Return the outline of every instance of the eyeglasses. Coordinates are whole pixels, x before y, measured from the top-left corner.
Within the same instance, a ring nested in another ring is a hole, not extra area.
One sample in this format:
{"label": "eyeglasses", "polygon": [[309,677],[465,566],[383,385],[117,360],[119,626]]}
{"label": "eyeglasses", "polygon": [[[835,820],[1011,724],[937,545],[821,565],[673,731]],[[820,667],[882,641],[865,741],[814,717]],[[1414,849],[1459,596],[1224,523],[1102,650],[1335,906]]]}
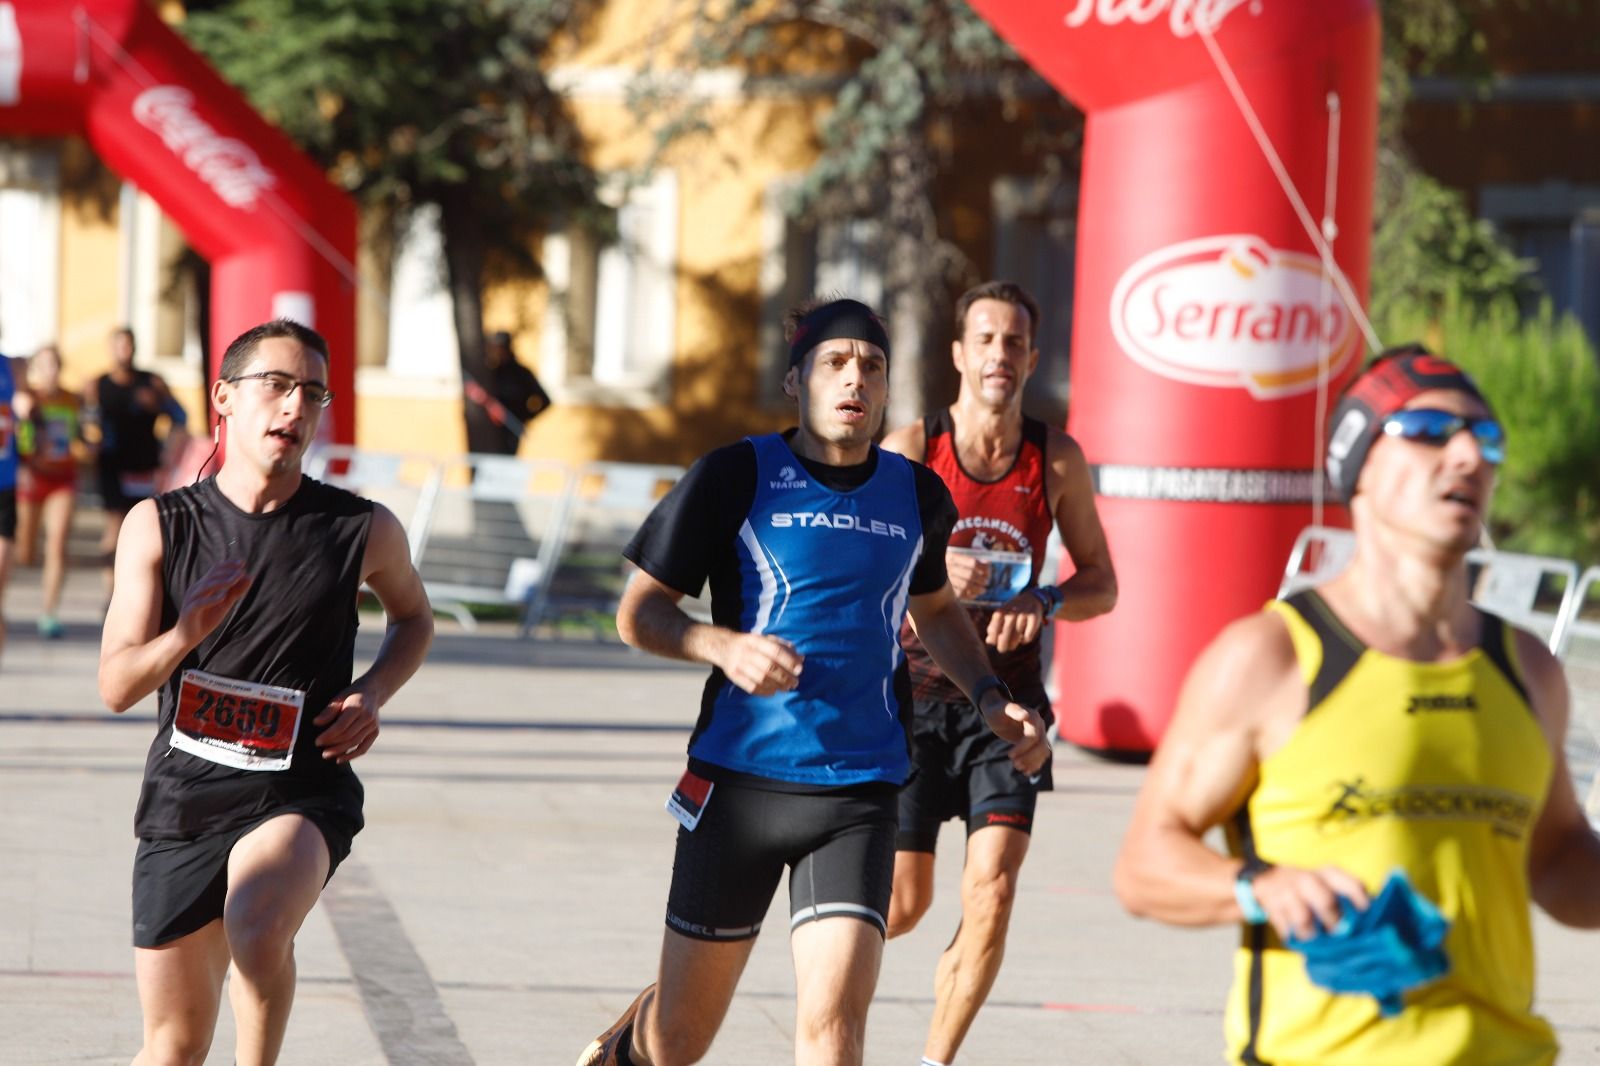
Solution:
{"label": "eyeglasses", "polygon": [[1384,420],[1383,427],[1384,434],[1435,447],[1443,447],[1459,432],[1466,430],[1471,433],[1485,461],[1493,465],[1500,465],[1505,459],[1506,437],[1503,427],[1492,418],[1472,418],[1443,410],[1427,408],[1415,408],[1397,411]]}
{"label": "eyeglasses", "polygon": [[328,407],[333,398],[333,393],[327,386],[319,382],[298,380],[286,373],[269,371],[240,375],[225,379],[232,384],[247,380],[258,380],[260,390],[272,399],[282,399],[292,395],[296,389],[301,389],[308,401],[322,408]]}

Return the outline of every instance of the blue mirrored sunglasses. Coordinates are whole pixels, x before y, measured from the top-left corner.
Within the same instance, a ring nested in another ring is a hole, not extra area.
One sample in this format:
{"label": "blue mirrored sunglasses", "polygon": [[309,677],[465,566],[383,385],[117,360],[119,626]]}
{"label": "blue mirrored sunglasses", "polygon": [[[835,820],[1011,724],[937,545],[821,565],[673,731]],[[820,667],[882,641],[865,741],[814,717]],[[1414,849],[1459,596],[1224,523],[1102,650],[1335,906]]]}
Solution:
{"label": "blue mirrored sunglasses", "polygon": [[1503,427],[1493,418],[1472,418],[1448,411],[1428,408],[1402,409],[1388,416],[1382,427],[1385,434],[1436,447],[1442,447],[1461,430],[1470,431],[1486,462],[1498,466],[1505,460],[1506,436]]}

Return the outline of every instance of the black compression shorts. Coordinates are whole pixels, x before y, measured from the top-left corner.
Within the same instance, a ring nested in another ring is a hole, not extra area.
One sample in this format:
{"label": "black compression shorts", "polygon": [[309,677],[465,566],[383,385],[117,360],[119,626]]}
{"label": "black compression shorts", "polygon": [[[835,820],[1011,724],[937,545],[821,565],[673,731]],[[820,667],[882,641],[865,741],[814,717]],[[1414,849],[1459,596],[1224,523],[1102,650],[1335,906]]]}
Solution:
{"label": "black compression shorts", "polygon": [[286,814],[301,814],[318,827],[327,845],[330,857],[329,878],[348,855],[359,824],[351,822],[347,814],[325,806],[313,805],[278,809],[258,821],[233,829],[184,840],[140,838],[133,866],[132,905],[134,947],[151,949],[195,932],[223,916],[227,885],[227,863],[233,848],[241,838],[271,818]]}
{"label": "black compression shorts", "polygon": [[697,939],[729,941],[756,937],[786,865],[789,869],[791,928],[821,918],[848,917],[869,921],[883,934],[892,885],[896,790],[891,784],[873,784],[819,793],[769,791],[740,784],[716,783],[693,832],[680,827],[666,918],[669,929]]}
{"label": "black compression shorts", "polygon": [[0,539],[15,540],[18,516],[17,507],[17,494],[14,488],[0,490]]}
{"label": "black compression shorts", "polygon": [[[897,850],[934,853],[940,825],[951,818],[965,818],[969,835],[984,827],[1000,825],[1031,833],[1038,793],[1053,788],[1051,761],[1032,779],[1016,770],[1009,761],[1010,743],[996,736],[968,700],[917,700],[912,731],[912,772],[900,794]],[[1048,697],[1041,689],[1016,694],[1017,701],[1039,710],[1048,725],[1053,719]]]}

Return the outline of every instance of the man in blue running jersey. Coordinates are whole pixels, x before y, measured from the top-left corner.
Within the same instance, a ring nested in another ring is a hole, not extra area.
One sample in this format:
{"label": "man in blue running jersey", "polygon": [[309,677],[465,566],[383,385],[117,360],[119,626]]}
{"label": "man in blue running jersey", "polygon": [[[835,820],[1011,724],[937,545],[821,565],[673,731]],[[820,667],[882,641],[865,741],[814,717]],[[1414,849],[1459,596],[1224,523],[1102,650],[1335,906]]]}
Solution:
{"label": "man in blue running jersey", "polygon": [[[889,341],[881,320],[861,302],[838,299],[795,309],[786,320],[791,357],[783,388],[798,406],[798,428],[742,441],[705,455],[648,517],[624,554],[639,566],[618,610],[618,631],[628,643],[663,656],[712,666],[689,747],[689,765],[667,805],[680,824],[657,981],[582,1053],[579,1065],[691,1063],[704,1057],[721,1024],[785,866],[790,868],[791,941],[797,984],[796,1060],[805,1063],[860,1064],[866,1019],[879,971],[893,869],[898,790],[909,772],[910,684],[897,634],[907,613],[941,668],[981,709],[991,729],[1012,743],[1010,758],[1023,773],[1038,773],[1051,754],[1039,713],[1016,703],[989,668],[984,646],[948,584],[943,555],[956,514],[947,489],[929,469],[874,445],[887,404]],[[678,604],[711,583],[712,622],[696,623]]]}

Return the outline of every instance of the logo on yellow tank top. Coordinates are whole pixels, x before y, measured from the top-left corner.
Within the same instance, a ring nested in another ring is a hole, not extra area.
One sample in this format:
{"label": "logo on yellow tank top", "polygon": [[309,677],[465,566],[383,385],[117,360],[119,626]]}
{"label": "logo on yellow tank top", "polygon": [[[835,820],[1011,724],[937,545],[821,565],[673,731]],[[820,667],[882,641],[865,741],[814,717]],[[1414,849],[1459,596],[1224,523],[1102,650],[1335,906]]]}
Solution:
{"label": "logo on yellow tank top", "polygon": [[1406,786],[1390,789],[1374,787],[1362,776],[1352,780],[1337,782],[1331,787],[1337,794],[1317,823],[1324,832],[1347,831],[1379,818],[1398,818],[1408,820],[1488,823],[1496,834],[1519,840],[1525,836],[1533,820],[1534,805],[1527,797],[1507,791],[1474,786]]}

